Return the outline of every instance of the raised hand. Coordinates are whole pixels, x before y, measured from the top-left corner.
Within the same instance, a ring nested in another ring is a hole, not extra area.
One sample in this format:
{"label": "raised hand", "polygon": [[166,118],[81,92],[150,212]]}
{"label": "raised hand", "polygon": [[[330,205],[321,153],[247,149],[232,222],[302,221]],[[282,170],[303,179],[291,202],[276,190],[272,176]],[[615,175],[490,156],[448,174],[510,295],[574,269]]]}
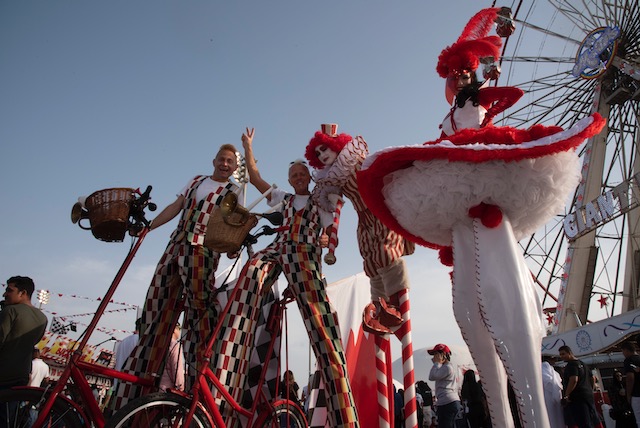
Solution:
{"label": "raised hand", "polygon": [[254,128],[249,129],[247,126],[245,134],[244,132],[241,137],[242,141],[243,147],[246,150],[251,148],[252,146],[252,142],[254,134]]}

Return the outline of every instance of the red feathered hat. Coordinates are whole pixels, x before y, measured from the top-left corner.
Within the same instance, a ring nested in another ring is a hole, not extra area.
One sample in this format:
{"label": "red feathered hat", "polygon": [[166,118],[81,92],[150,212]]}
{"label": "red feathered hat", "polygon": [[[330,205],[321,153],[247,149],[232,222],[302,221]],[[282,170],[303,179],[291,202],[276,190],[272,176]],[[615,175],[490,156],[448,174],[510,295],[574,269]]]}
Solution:
{"label": "red feathered hat", "polygon": [[316,147],[323,145],[337,153],[339,153],[352,138],[350,135],[344,133],[337,135],[337,124],[323,124],[321,127],[322,131],[317,131],[306,147],[305,156],[311,166],[317,169],[321,169],[325,166],[318,158],[315,152]]}
{"label": "red feathered hat", "polygon": [[466,71],[475,71],[479,65],[479,59],[483,57],[494,57],[494,61],[499,60],[502,43],[500,36],[487,36],[494,24],[498,15],[499,8],[488,8],[480,11],[473,16],[467,24],[458,40],[452,45],[444,49],[439,56],[436,70],[441,77],[445,78]]}

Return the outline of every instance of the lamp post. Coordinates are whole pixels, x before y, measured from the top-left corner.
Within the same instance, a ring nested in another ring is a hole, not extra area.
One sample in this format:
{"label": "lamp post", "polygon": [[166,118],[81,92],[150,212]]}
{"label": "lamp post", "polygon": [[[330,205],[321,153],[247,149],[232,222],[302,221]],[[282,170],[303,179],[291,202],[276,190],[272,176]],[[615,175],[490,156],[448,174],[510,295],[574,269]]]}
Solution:
{"label": "lamp post", "polygon": [[40,304],[39,305],[39,309],[43,307],[42,306],[44,303],[46,305],[49,301],[50,296],[50,292],[47,290],[39,290],[37,296],[37,298]]}

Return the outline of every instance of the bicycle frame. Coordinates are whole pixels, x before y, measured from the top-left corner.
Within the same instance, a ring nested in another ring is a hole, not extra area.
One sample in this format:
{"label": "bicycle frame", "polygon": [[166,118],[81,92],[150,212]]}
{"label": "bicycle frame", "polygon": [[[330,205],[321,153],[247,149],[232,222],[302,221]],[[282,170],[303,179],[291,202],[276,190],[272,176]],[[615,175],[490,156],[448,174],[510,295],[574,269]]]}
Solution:
{"label": "bicycle frame", "polygon": [[[235,301],[239,292],[238,288],[234,287],[226,305],[220,314],[216,328],[209,338],[196,383],[191,391],[191,405],[185,419],[179,422],[181,426],[189,426],[199,404],[213,425],[222,428],[227,426],[211,392],[211,384],[236,414],[246,417],[251,423],[258,407],[269,409],[269,413],[260,411],[257,419],[253,421],[256,426],[260,426],[271,412],[272,405],[265,396],[262,387],[265,381],[268,368],[266,363],[262,368],[257,395],[250,410],[242,407],[233,397],[211,369],[210,364],[213,353],[213,346],[223,326],[225,318],[231,306]],[[284,311],[287,304],[295,299],[287,295],[285,291],[285,297],[274,302],[268,317],[266,328],[271,334],[268,350],[264,361],[269,361],[273,353],[277,337],[276,332],[281,330]]]}
{"label": "bicycle frame", "polygon": [[[147,386],[152,386],[155,380],[151,378],[139,377],[112,369],[93,363],[86,362],[81,360],[82,352],[113,296],[127,269],[149,230],[148,228],[144,228],[138,237],[136,242],[129,252],[106,293],[89,325],[83,334],[81,341],[70,357],[66,367],[47,398],[41,409],[38,417],[32,426],[34,428],[39,428],[43,427],[47,416],[50,412],[56,399],[60,397],[66,400],[68,404],[73,406],[85,422],[90,421],[98,428],[104,427],[105,419],[86,379],[85,374],[90,373],[98,374],[119,379],[124,381],[137,383]],[[70,378],[73,380],[73,384],[78,388],[82,401],[86,408],[67,398],[62,393]],[[15,389],[35,389],[45,391],[41,388],[20,387]]]}

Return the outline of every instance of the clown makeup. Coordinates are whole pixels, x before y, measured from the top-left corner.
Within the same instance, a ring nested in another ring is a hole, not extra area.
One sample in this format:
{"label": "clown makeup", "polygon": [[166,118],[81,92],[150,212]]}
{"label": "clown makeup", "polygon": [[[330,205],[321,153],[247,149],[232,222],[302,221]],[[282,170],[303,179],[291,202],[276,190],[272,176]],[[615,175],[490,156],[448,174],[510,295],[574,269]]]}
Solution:
{"label": "clown makeup", "polygon": [[337,153],[329,148],[325,145],[320,145],[315,148],[315,153],[319,161],[325,166],[333,164],[337,157]]}

